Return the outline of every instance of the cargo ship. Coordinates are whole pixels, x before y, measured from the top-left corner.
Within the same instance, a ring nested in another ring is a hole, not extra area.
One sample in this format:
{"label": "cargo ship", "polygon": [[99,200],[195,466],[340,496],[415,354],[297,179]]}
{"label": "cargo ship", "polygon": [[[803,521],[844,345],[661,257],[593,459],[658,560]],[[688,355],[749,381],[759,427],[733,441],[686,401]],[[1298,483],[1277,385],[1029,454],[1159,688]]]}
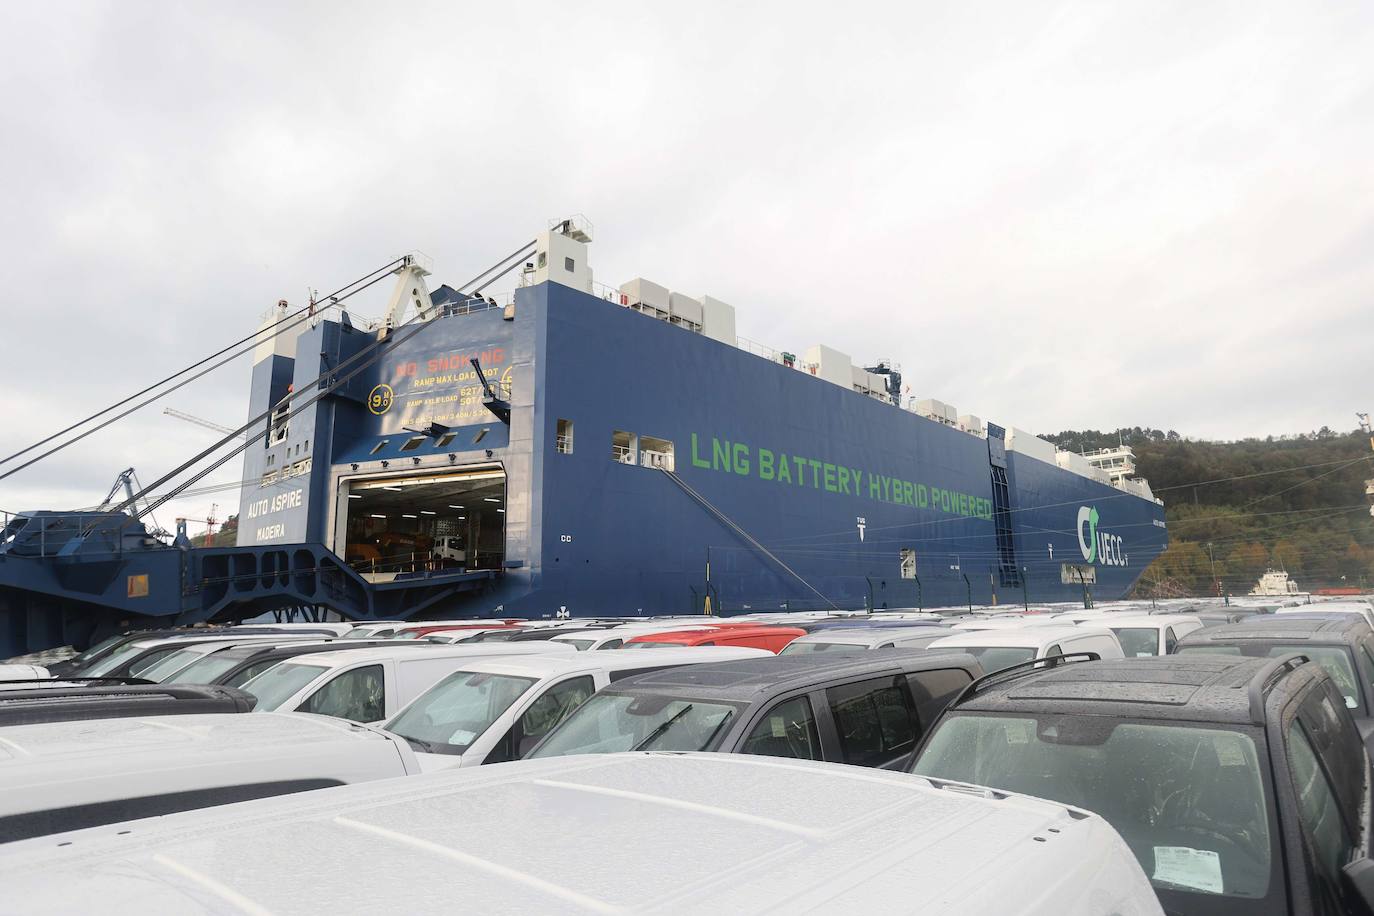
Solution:
{"label": "cargo ship", "polygon": [[[517,267],[519,286],[501,299],[429,284],[423,258],[408,258],[385,317],[368,323],[325,303],[307,326],[266,338],[255,354],[249,416],[271,414],[260,442],[244,454],[239,547],[322,544],[373,587],[446,576],[468,584],[429,601],[424,612],[574,616],[1013,604],[1122,597],[1168,542],[1163,508],[1136,471],[1128,447],[1078,455],[1012,426],[989,422],[937,400],[909,397],[899,367],[879,359],[863,364],[824,344],[793,352],[766,348],[736,335],[735,307],[708,295],[689,296],[640,277],[611,288],[595,281],[589,260],[592,226],[580,217],[553,222]],[[296,407],[292,397],[389,334],[392,345],[371,367],[308,406]],[[285,303],[264,317],[265,330],[282,325]]]}

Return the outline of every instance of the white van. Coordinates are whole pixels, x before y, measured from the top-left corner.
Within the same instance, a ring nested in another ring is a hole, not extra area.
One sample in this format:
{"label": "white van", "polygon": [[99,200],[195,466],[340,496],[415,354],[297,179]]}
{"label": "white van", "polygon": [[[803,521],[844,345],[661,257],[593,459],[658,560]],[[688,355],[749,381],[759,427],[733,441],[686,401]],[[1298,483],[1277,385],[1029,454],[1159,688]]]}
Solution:
{"label": "white van", "polygon": [[293,714],[255,715],[218,713],[79,720],[8,726],[0,729],[0,842],[273,795],[416,773],[420,769],[407,743],[376,729],[322,717]]}
{"label": "white van", "polygon": [[[7,909],[29,914],[87,916],[95,906],[105,916],[145,916],[149,914],[426,912],[454,910],[483,914],[681,912],[742,915],[766,912],[919,913],[971,916],[1160,916],[1162,909],[1135,857],[1111,825],[1094,813],[1031,797],[844,765],[733,754],[617,754],[543,759],[271,799],[32,840],[6,849],[0,867]],[[283,852],[285,840],[291,850],[328,851],[307,860]]]}
{"label": "white van", "polygon": [[308,712],[362,722],[379,722],[389,718],[443,677],[460,667],[465,660],[487,658],[492,656],[576,652],[571,646],[541,641],[510,643],[356,648],[316,654],[284,660],[241,685],[241,689],[257,698],[256,711]]}
{"label": "white van", "polygon": [[931,651],[954,649],[973,655],[989,673],[1017,664],[1050,656],[1092,651],[1103,659],[1119,659],[1124,657],[1119,640],[1109,629],[1085,626],[1047,626],[965,632],[935,641],[927,648]]}
{"label": "white van", "polygon": [[289,622],[260,621],[240,623],[226,629],[252,628],[277,631],[289,634],[293,630],[303,631],[312,635],[318,635],[330,633],[337,637],[342,637],[356,626],[353,622],[341,621],[311,622],[307,621]]}
{"label": "white van", "polygon": [[537,655],[463,660],[459,669],[440,680],[382,727],[409,741],[425,771],[518,760],[555,726],[599,690],[616,680],[651,671],[686,665],[771,656],[766,650],[740,647],[691,647],[659,650],[652,653],[615,652],[562,655]]}
{"label": "white van", "polygon": [[1187,634],[1202,628],[1202,623],[1197,616],[1164,614],[1148,615],[1113,614],[1103,619],[1095,619],[1084,625],[1100,628],[1105,626],[1116,635],[1126,657],[1150,657],[1174,653],[1178,640]]}

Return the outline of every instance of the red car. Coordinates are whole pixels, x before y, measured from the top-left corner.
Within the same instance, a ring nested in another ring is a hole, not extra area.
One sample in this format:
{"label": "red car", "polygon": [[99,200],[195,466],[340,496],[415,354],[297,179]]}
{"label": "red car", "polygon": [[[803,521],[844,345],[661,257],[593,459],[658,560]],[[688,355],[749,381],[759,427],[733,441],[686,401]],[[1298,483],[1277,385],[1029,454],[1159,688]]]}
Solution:
{"label": "red car", "polygon": [[790,627],[754,625],[732,625],[709,630],[672,631],[638,636],[626,641],[625,649],[638,648],[704,646],[727,646],[761,648],[776,653],[793,640],[806,634],[806,630]]}

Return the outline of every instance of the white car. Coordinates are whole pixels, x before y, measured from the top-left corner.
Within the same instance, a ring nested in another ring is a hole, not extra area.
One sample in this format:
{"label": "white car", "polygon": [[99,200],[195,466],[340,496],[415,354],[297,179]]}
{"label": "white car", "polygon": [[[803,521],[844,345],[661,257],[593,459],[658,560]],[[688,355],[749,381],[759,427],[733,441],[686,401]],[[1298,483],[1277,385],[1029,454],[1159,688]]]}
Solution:
{"label": "white car", "polygon": [[322,653],[282,661],[241,685],[241,689],[257,698],[256,711],[300,711],[332,716],[358,722],[379,722],[389,718],[467,660],[509,655],[576,652],[571,646],[540,641],[513,643],[356,648]]}
{"label": "white car", "polygon": [[[0,862],[6,909],[35,916],[249,913],[471,912],[484,914],[664,912],[741,915],[784,912],[955,914],[967,916],[1160,916],[1162,909],[1134,855],[1110,825],[1096,814],[1028,796],[837,764],[726,754],[615,754],[551,758],[278,798],[38,839],[9,847]],[[328,851],[303,860],[283,850]]]}
{"label": "white car", "polygon": [[955,634],[951,628],[932,626],[909,626],[905,627],[858,627],[850,629],[828,629],[797,638],[789,643],[777,654],[782,655],[794,655],[818,652],[859,651],[886,648],[925,648],[935,641]]}
{"label": "white car", "polygon": [[665,668],[773,655],[765,650],[735,647],[693,647],[659,650],[652,653],[611,652],[591,654],[512,656],[479,660],[469,659],[384,724],[385,729],[410,741],[424,771],[518,760],[555,726],[600,689],[622,678]]}
{"label": "white car", "polygon": [[51,675],[46,667],[40,665],[22,664],[0,664],[0,681],[25,681],[50,679]]}
{"label": "white car", "polygon": [[137,677],[157,683],[163,683],[179,674],[191,665],[221,651],[247,645],[289,645],[295,643],[308,643],[321,641],[322,637],[315,635],[272,634],[228,639],[209,639],[190,641],[184,646],[173,646],[171,651],[162,654],[153,662],[143,661],[138,669]]}
{"label": "white car", "polygon": [[1187,634],[1202,628],[1202,624],[1198,617],[1187,615],[1143,615],[1113,614],[1103,619],[1094,619],[1083,625],[1108,628],[1116,635],[1125,657],[1150,657],[1174,653],[1178,640]]}
{"label": "white car", "polygon": [[378,730],[335,719],[306,715],[217,713],[65,721],[0,727],[0,842],[254,798],[416,773],[420,768],[406,742]]}
{"label": "white car", "polygon": [[1125,657],[1119,642],[1111,630],[1084,626],[1032,626],[1019,629],[1006,629],[965,632],[938,640],[927,647],[930,651],[954,649],[973,655],[989,673],[1018,664],[1049,656],[1091,651],[1103,659],[1119,659]]}

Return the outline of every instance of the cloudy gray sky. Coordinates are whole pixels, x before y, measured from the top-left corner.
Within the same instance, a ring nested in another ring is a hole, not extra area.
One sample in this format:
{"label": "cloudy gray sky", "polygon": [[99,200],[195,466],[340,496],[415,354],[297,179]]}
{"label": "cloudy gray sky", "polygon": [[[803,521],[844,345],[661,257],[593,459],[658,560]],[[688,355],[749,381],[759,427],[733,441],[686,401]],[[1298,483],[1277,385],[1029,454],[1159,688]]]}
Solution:
{"label": "cloudy gray sky", "polygon": [[[0,161],[4,270],[5,454],[249,332],[271,302],[337,286],[409,249],[433,255],[438,279],[459,282],[510,251],[553,217],[582,211],[596,223],[593,268],[610,285],[637,275],[735,304],[741,334],[783,350],[823,341],[863,360],[887,356],[902,363],[913,393],[1037,432],[1141,424],[1224,438],[1354,426],[1353,410],[1374,408],[1368,370],[1374,322],[1374,6],[1344,3],[819,3],[205,4],[131,2],[6,4],[0,12]],[[214,439],[212,434],[159,414],[162,404],[0,484],[0,509],[93,505],[121,468],[133,464],[146,482]],[[229,425],[246,419],[246,363],[175,395],[165,403]],[[176,512],[233,511],[236,493],[185,500]]]}

